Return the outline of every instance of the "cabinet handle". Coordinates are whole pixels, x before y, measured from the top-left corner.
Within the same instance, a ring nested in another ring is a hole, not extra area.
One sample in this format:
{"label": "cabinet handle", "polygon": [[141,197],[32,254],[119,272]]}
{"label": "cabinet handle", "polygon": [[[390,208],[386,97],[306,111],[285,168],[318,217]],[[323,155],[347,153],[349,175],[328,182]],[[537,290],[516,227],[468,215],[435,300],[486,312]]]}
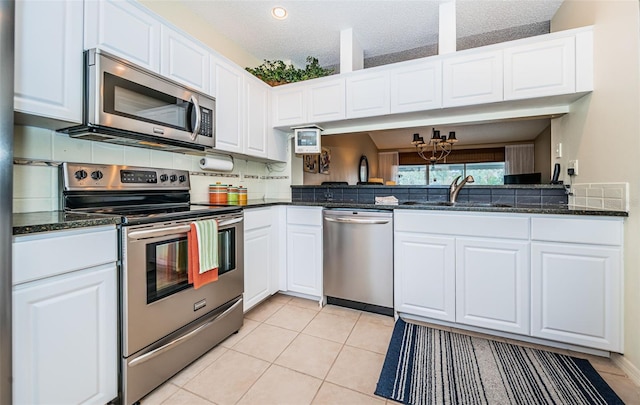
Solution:
{"label": "cabinet handle", "polygon": [[359,219],[344,217],[333,218],[325,217],[326,222],[348,223],[357,224],[386,224],[391,221],[388,219],[381,220],[373,219]]}

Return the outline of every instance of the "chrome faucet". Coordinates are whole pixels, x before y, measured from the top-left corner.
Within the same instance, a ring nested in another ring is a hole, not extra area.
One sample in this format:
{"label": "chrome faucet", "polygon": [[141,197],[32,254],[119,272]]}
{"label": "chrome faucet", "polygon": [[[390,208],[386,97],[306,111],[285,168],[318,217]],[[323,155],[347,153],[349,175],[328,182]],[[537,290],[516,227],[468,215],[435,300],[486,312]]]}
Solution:
{"label": "chrome faucet", "polygon": [[474,183],[474,177],[469,175],[463,179],[459,184],[457,184],[458,180],[463,176],[457,176],[453,181],[450,186],[449,191],[449,200],[451,204],[455,203],[458,195],[463,186],[467,183]]}

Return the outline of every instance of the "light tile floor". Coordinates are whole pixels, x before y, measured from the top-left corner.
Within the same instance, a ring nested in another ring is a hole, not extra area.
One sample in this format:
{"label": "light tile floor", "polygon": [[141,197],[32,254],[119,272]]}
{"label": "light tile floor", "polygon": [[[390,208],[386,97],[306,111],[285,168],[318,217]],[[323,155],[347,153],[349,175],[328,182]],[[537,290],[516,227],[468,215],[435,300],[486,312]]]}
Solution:
{"label": "light tile floor", "polygon": [[[249,404],[269,405],[274,404],[350,404],[387,404],[396,403],[373,395],[393,328],[394,318],[328,305],[320,309],[316,302],[280,294],[276,294],[245,315],[244,324],[238,333],[231,336],[140,401],[143,405],[164,404],[206,405]],[[626,404],[640,404],[640,388],[636,386],[608,359],[560,350],[565,354],[587,358]]]}

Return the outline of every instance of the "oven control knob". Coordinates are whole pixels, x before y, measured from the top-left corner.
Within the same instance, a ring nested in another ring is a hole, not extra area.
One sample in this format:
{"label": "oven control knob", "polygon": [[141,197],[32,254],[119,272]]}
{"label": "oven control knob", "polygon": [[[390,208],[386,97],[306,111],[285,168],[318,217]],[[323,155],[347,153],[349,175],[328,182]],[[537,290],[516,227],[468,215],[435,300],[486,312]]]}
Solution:
{"label": "oven control knob", "polygon": [[184,175],[180,175],[179,178],[179,182],[181,182],[181,183],[186,181],[186,176]]}
{"label": "oven control knob", "polygon": [[84,170],[79,170],[75,172],[74,175],[77,180],[82,180],[86,178],[87,176],[87,172]]}
{"label": "oven control knob", "polygon": [[164,174],[160,175],[160,181],[163,182],[167,181],[168,179],[168,178],[167,174]]}
{"label": "oven control knob", "polygon": [[98,170],[91,173],[91,178],[95,180],[99,180],[103,178],[103,174],[102,172]]}
{"label": "oven control knob", "polygon": [[171,182],[175,182],[177,180],[177,176],[174,174],[170,176],[170,180]]}

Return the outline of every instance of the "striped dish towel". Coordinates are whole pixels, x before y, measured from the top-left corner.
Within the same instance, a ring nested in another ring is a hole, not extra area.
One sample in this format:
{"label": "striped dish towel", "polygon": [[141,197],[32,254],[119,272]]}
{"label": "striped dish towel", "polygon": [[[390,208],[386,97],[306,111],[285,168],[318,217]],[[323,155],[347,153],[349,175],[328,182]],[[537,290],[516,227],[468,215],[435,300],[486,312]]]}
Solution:
{"label": "striped dish towel", "polygon": [[205,220],[190,223],[190,231],[188,235],[189,259],[188,281],[193,284],[196,289],[210,282],[217,281],[218,277],[218,225],[216,220]]}

